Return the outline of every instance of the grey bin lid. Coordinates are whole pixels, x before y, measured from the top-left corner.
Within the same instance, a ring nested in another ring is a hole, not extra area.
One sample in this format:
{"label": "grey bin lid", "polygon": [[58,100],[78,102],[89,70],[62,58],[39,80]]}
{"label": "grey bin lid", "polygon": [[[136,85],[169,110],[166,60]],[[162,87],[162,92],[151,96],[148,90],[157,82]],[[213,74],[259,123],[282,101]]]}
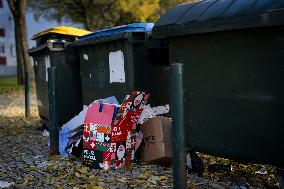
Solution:
{"label": "grey bin lid", "polygon": [[230,30],[236,30],[240,29],[284,25],[284,0],[206,0],[194,3],[185,3],[177,5],[164,14],[156,23],[153,29],[153,36],[156,38],[165,38],[175,36],[194,34]]}

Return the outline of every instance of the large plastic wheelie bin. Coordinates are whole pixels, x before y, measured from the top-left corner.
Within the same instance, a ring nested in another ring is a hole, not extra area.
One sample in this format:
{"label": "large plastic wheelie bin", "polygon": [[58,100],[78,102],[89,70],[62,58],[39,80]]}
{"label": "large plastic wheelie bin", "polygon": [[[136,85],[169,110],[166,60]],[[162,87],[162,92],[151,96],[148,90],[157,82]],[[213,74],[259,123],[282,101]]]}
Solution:
{"label": "large plastic wheelie bin", "polygon": [[250,1],[238,0],[207,0],[194,3],[188,3],[177,5],[162,16],[153,28],[153,38],[165,39],[169,40],[170,64],[177,63],[184,63],[184,122],[186,146],[191,149],[236,160],[269,164],[284,168],[284,90],[283,86],[284,78],[284,1],[274,0],[254,0]]}
{"label": "large plastic wheelie bin", "polygon": [[32,37],[38,42],[36,47],[29,49],[28,53],[32,56],[34,67],[36,88],[37,100],[39,114],[44,124],[48,126],[49,111],[48,94],[48,76],[47,71],[48,67],[57,67],[57,73],[56,88],[57,92],[56,96],[57,114],[58,123],[61,125],[71,119],[81,111],[82,107],[81,85],[80,74],[80,66],[79,59],[77,63],[67,64],[66,59],[73,54],[69,53],[73,51],[68,47],[71,41],[76,39],[74,38],[91,32],[80,30],[76,28],[66,27],[61,26],[44,31]]}
{"label": "large plastic wheelie bin", "polygon": [[168,75],[168,50],[167,45],[164,41],[159,39],[153,40],[151,36],[151,31],[154,24],[146,23],[136,23],[99,31],[79,38],[80,39],[71,45],[77,48],[80,56],[81,75],[82,87],[83,104],[88,105],[95,100],[110,96],[114,96],[121,102],[126,94],[130,94],[132,90],[142,90],[150,93],[150,104],[153,106],[169,104]]}

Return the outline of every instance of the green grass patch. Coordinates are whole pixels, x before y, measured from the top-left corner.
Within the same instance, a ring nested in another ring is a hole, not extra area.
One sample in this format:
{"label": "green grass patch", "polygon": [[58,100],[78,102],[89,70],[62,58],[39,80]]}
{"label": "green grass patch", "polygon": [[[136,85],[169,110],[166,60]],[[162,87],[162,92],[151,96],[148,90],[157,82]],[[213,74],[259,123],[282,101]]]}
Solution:
{"label": "green grass patch", "polygon": [[16,76],[12,77],[11,76],[7,77],[5,77],[1,76],[0,79],[0,94],[7,94],[21,91],[23,88],[23,87],[18,85],[17,82],[17,78]]}

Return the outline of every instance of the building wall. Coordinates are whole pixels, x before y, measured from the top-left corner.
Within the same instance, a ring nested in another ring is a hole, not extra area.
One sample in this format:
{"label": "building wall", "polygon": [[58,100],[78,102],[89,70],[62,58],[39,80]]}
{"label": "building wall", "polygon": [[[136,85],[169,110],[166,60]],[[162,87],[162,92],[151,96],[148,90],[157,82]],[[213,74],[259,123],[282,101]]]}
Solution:
{"label": "building wall", "polygon": [[15,39],[14,32],[14,28],[13,17],[10,11],[6,0],[0,0],[0,52],[0,75],[15,75],[16,73],[16,64],[17,66],[16,57]]}

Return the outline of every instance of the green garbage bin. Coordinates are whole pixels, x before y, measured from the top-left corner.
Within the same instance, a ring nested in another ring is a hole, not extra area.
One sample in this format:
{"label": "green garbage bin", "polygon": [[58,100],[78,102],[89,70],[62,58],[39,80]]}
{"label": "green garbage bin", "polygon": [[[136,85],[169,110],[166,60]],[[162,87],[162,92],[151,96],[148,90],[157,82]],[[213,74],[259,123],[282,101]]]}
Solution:
{"label": "green garbage bin", "polygon": [[162,16],[153,29],[153,37],[169,40],[170,63],[184,63],[184,104],[185,134],[187,147],[199,151],[232,159],[244,161],[270,164],[284,168],[284,90],[281,86],[284,82],[284,1],[274,0],[256,0],[252,1],[236,0],[221,1],[217,0],[210,0],[194,3],[188,3],[177,5]]}
{"label": "green garbage bin", "polygon": [[57,120],[60,125],[64,124],[80,112],[82,109],[81,83],[80,76],[80,65],[78,60],[77,64],[68,64],[65,59],[68,58],[70,50],[68,46],[70,43],[59,41],[48,41],[36,47],[29,49],[29,53],[33,59],[35,75],[36,90],[38,106],[39,114],[44,124],[48,125],[49,112],[48,93],[48,80],[47,67],[57,67],[57,79],[56,88],[57,92],[56,96],[57,112]]}
{"label": "green garbage bin", "polygon": [[167,44],[162,40],[158,39],[154,40],[150,37],[153,24],[145,23],[136,23],[109,29],[103,30],[87,35],[80,37],[78,41],[74,42],[72,46],[78,49],[80,58],[82,89],[82,97],[84,105],[88,105],[95,100],[110,96],[114,96],[121,102],[126,94],[130,94],[132,90],[143,90],[150,93],[150,105],[155,106],[169,104],[168,73],[168,51]]}

